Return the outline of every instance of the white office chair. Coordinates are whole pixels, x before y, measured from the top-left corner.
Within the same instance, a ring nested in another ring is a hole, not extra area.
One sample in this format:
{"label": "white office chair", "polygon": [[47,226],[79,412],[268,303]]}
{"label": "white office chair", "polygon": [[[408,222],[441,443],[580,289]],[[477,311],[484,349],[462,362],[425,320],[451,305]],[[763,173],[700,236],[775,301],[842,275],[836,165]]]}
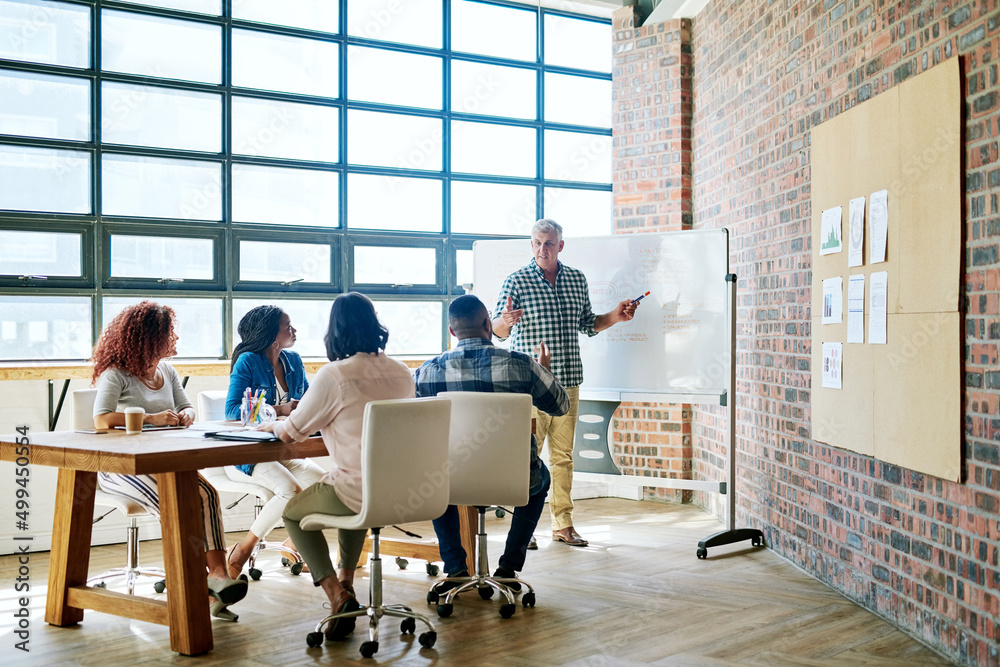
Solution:
{"label": "white office chair", "polygon": [[379,551],[380,529],[386,525],[434,519],[443,513],[448,503],[448,435],[451,406],[448,400],[434,398],[376,401],[368,403],[364,413],[362,439],[362,508],[358,514],[347,516],[311,514],[302,518],[299,524],[303,530],[344,529],[370,529],[372,533],[372,555],[370,563],[370,605],[355,611],[333,614],[321,620],[307,638],[309,647],[320,646],[324,640],[324,627],[335,619],[368,615],[369,619],[369,641],[363,642],[360,648],[362,656],[368,658],[378,652],[379,622],[384,615],[402,618],[401,633],[414,633],[418,619],[430,629],[418,637],[420,645],[429,649],[436,641],[436,630],[428,619],[403,605],[384,605],[382,601],[382,572]]}
{"label": "white office chair", "polygon": [[[88,580],[88,585],[105,588],[109,579],[116,577],[125,577],[128,595],[134,594],[134,588],[137,577],[144,576],[156,578],[154,588],[158,594],[165,590],[165,573],[162,569],[140,567],[138,563],[138,517],[151,516],[143,507],[126,498],[105,493],[98,485],[95,491],[95,504],[104,507],[113,508],[93,521],[97,523],[113,510],[117,509],[129,520],[126,542],[127,553],[126,566],[122,568],[114,568]],[[83,389],[73,391],[74,430],[94,430],[93,408],[97,393],[97,389]]]}
{"label": "white office chair", "polygon": [[531,396],[526,394],[471,392],[442,392],[437,396],[452,401],[449,453],[451,473],[449,504],[474,506],[478,509],[477,564],[475,576],[439,579],[428,592],[427,599],[430,604],[438,603],[441,594],[436,590],[444,581],[459,584],[449,590],[437,609],[439,617],[451,616],[455,596],[475,588],[482,599],[490,599],[495,589],[507,598],[499,613],[504,618],[510,618],[516,610],[514,593],[506,584],[516,582],[527,589],[521,599],[525,607],[535,605],[534,589],[526,582],[517,578],[501,578],[490,576],[485,523],[486,510],[492,505],[520,507],[528,502],[530,487]]}
{"label": "white office chair", "polygon": [[[248,495],[255,498],[255,518],[264,506],[274,495],[270,489],[250,481],[240,481],[231,479],[224,466],[203,469],[201,473],[217,490],[238,494],[242,497],[225,508],[230,509]],[[280,543],[265,541],[265,536],[261,536],[248,560],[248,572],[252,580],[257,581],[262,577],[262,570],[256,567],[257,559],[261,552],[269,548],[280,550],[294,556],[295,560],[282,556],[281,564],[290,568],[292,575],[299,575],[304,567],[304,563],[297,551]],[[225,404],[228,392],[220,390],[201,391],[197,397],[199,421],[226,421]]]}

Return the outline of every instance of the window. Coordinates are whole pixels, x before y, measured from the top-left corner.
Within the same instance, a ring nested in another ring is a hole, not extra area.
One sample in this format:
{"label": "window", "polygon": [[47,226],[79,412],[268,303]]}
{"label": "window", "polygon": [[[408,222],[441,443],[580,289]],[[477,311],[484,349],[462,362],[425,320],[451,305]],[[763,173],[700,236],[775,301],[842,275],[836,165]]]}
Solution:
{"label": "window", "polygon": [[574,2],[550,9],[525,0],[130,0],[99,3],[83,0],[0,0],[0,290],[0,357],[12,359],[85,359],[105,322],[127,305],[151,298],[177,310],[180,357],[227,358],[238,339],[237,322],[255,304],[276,303],[289,312],[299,332],[297,352],[322,359],[331,300],[351,289],[370,295],[391,332],[389,351],[400,354],[433,354],[447,344],[446,306],[473,278],[473,246],[476,241],[526,236],[537,217],[552,217],[564,224],[568,236],[606,234],[611,229],[611,10],[599,17],[577,14]]}

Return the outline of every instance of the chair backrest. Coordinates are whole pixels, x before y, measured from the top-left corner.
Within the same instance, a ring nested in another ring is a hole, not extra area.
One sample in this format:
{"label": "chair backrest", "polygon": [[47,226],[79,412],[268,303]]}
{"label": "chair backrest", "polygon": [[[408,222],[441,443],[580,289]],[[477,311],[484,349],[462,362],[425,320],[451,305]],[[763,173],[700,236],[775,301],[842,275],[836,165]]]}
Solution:
{"label": "chair backrest", "polygon": [[74,430],[91,430],[95,428],[95,425],[93,413],[97,392],[96,388],[75,390],[72,392],[73,410],[73,426]]}
{"label": "chair backrest", "polygon": [[479,506],[488,505],[524,505],[528,502],[530,483],[531,396],[526,394],[475,392],[441,392],[437,397],[449,399],[452,404],[449,453],[451,476],[450,504]]}
{"label": "chair backrest", "polygon": [[226,420],[225,407],[228,392],[223,390],[206,390],[199,393],[197,397],[198,415],[198,421],[221,421]]}
{"label": "chair backrest", "polygon": [[362,449],[362,480],[363,500],[362,509],[348,527],[379,527],[393,524],[434,519],[444,513],[449,500],[448,439],[451,405],[448,400],[436,398],[372,401],[366,405],[363,420]]}

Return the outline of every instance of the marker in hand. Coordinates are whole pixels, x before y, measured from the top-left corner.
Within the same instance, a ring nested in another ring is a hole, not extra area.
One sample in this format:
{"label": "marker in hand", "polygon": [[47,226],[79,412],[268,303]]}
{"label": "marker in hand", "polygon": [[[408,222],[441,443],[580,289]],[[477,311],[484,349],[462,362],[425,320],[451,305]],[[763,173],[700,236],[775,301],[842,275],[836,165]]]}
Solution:
{"label": "marker in hand", "polygon": [[631,304],[636,304],[644,298],[644,297],[649,295],[651,291],[646,291],[645,293],[636,298],[632,300]]}

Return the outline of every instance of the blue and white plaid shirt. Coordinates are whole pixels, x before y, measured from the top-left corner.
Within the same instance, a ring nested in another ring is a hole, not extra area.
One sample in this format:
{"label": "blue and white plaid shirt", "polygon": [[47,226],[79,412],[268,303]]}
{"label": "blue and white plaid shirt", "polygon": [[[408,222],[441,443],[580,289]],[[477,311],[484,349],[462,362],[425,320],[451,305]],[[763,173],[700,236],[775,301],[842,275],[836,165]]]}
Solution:
{"label": "blue and white plaid shirt", "polygon": [[[529,356],[519,352],[496,347],[484,338],[474,337],[458,341],[458,347],[426,362],[415,371],[416,393],[417,397],[429,397],[445,391],[468,391],[530,394],[535,408],[551,415],[560,416],[568,412],[570,404],[567,392],[556,380],[552,373],[540,366]],[[536,489],[541,479],[541,461],[538,456],[537,442],[532,434],[531,443],[531,488]]]}
{"label": "blue and white plaid shirt", "polygon": [[582,272],[559,262],[555,287],[545,279],[543,271],[533,259],[529,264],[510,274],[503,283],[492,318],[496,319],[506,307],[507,296],[513,299],[513,309],[523,309],[523,314],[510,333],[512,349],[528,354],[541,342],[545,342],[551,352],[551,370],[564,387],[578,387],[584,380],[578,333],[593,336],[597,334],[594,325],[597,316],[592,311],[587,280]]}

